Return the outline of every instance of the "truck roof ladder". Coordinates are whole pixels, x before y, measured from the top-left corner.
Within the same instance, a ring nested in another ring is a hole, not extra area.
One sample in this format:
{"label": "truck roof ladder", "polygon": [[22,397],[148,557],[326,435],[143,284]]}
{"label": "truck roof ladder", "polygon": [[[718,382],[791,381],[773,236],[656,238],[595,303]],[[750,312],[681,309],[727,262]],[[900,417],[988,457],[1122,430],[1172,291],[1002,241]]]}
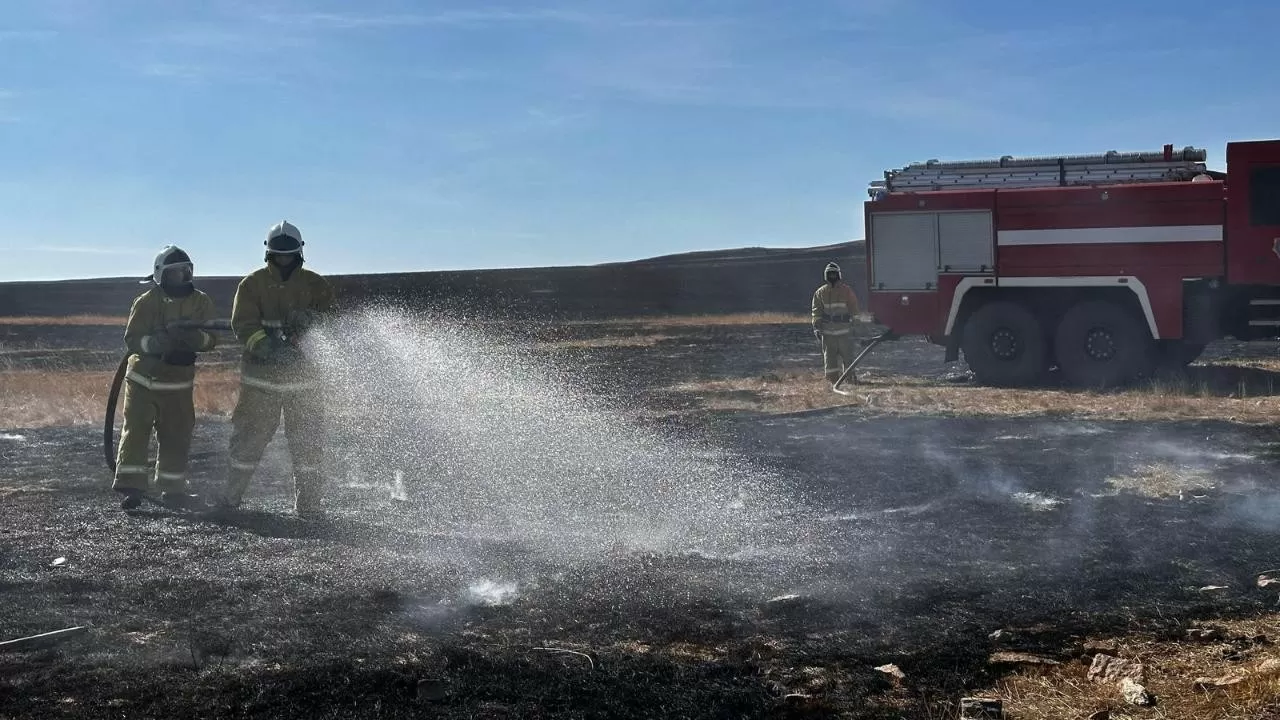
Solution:
{"label": "truck roof ladder", "polygon": [[1018,158],[1006,156],[997,159],[943,162],[932,160],[885,172],[883,180],[872,181],[868,191],[873,199],[887,193],[938,190],[1045,187],[1169,181],[1189,181],[1208,172],[1204,162],[1207,152],[1190,146],[1176,152],[1170,144],[1161,150],[1153,152],[1110,152],[1092,155],[1049,156]]}

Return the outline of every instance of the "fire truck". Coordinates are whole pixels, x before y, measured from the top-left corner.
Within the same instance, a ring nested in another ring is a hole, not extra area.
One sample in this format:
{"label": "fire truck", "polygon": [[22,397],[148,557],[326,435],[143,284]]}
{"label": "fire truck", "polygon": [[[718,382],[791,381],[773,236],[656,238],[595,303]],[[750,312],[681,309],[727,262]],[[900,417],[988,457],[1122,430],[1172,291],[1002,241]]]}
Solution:
{"label": "fire truck", "polygon": [[1002,386],[1030,386],[1044,381],[1055,369],[1070,386],[1124,386],[1166,367],[1186,366],[1197,358],[1207,344],[1225,336],[1247,341],[1275,337],[1280,327],[1280,140],[1228,142],[1225,173],[1206,169],[1206,150],[1168,145],[1157,151],[918,163],[887,172],[871,185],[864,207],[869,311],[893,336],[920,335],[945,348],[946,362],[964,358],[979,383]]}

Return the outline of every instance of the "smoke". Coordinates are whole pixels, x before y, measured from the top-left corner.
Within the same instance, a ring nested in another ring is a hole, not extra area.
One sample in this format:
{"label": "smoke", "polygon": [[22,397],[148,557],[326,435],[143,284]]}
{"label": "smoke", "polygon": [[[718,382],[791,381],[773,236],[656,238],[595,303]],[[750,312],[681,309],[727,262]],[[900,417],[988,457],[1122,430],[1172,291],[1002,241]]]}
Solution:
{"label": "smoke", "polygon": [[[1280,532],[1280,496],[1241,428],[1230,432],[1209,432],[1191,425],[1084,422],[1072,420],[1034,420],[1012,427],[1001,421],[974,423],[959,437],[936,432],[920,434],[917,457],[935,478],[936,501],[955,525],[976,524],[966,532],[958,530],[951,547],[952,559],[992,568],[988,581],[995,582],[1002,565],[1013,575],[1036,566],[1062,577],[1085,577],[1107,562],[1141,575],[1166,567],[1180,556],[1203,554],[1195,535],[1208,529]],[[995,523],[987,533],[977,523]]]}

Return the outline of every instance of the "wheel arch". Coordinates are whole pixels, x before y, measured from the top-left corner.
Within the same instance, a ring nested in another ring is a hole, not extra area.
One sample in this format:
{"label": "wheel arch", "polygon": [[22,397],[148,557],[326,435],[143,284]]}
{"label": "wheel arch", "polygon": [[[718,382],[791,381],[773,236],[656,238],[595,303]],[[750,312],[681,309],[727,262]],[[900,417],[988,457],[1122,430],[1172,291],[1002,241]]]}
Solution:
{"label": "wheel arch", "polygon": [[953,296],[944,332],[949,350],[959,347],[965,325],[976,309],[989,302],[997,300],[1010,300],[1024,303],[1031,307],[1041,321],[1046,333],[1050,333],[1063,312],[1072,305],[1085,299],[1109,299],[1128,307],[1145,323],[1154,341],[1161,339],[1149,295],[1145,285],[1136,276],[1082,276],[1078,277],[1034,277],[1000,278],[994,286],[987,284],[988,278],[972,277],[961,280]]}

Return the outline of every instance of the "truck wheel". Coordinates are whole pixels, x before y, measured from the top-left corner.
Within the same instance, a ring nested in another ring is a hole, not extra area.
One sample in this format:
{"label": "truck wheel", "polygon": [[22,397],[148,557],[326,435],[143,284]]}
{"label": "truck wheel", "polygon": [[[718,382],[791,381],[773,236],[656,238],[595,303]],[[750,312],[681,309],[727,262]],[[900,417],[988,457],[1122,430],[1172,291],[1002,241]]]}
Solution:
{"label": "truck wheel", "polygon": [[1028,309],[1014,302],[998,301],[981,306],[970,317],[963,330],[962,347],[966,361],[980,383],[999,386],[1022,386],[1034,384],[1042,378],[1047,368],[1048,347],[1040,323]]}
{"label": "truck wheel", "polygon": [[1054,344],[1064,377],[1071,385],[1094,388],[1115,387],[1130,383],[1153,369],[1150,362],[1154,354],[1154,344],[1146,325],[1124,307],[1112,302],[1095,300],[1078,303],[1065,313],[1056,331]]}

